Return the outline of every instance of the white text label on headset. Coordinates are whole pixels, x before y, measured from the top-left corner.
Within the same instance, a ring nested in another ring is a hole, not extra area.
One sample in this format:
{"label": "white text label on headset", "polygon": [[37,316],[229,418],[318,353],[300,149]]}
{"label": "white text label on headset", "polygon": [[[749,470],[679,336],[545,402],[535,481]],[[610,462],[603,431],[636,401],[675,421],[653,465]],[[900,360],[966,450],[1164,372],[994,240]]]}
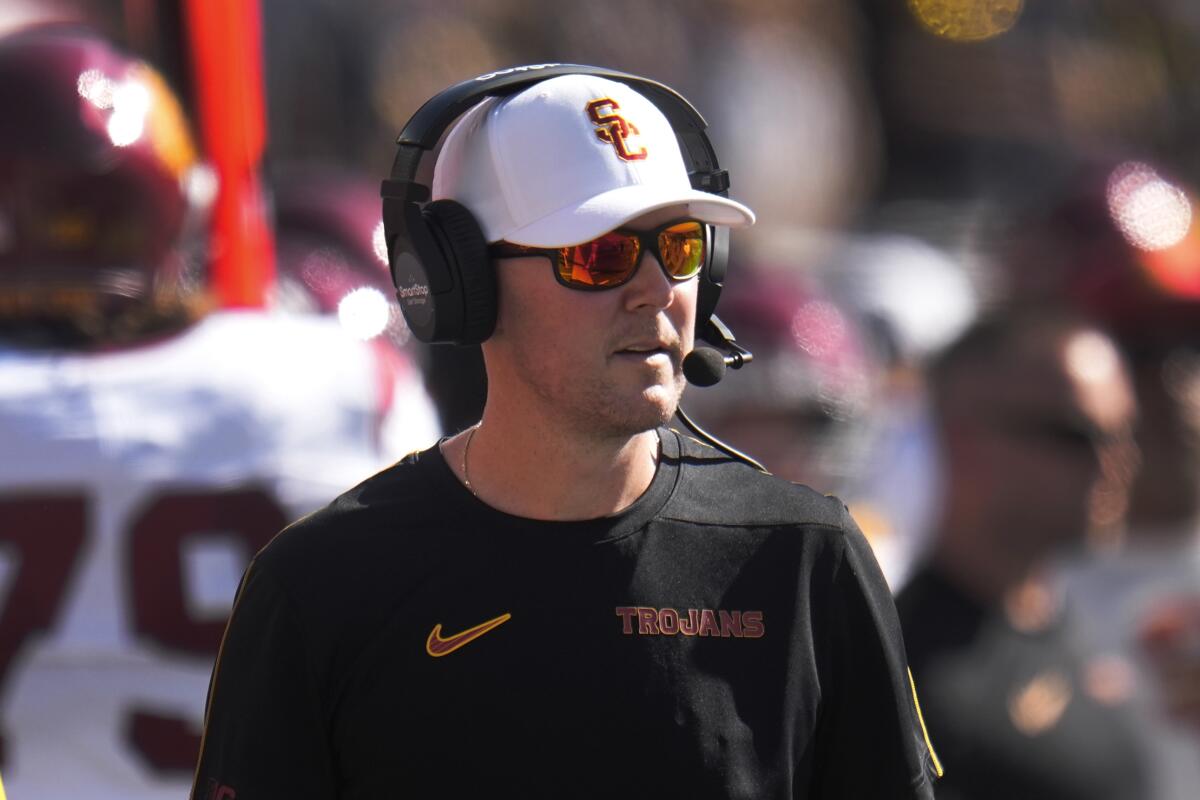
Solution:
{"label": "white text label on headset", "polygon": [[558,63],[544,63],[546,64],[527,65],[514,67],[485,74],[474,78],[475,81],[484,81],[492,79],[496,77],[512,73],[543,69],[562,65]]}
{"label": "white text label on headset", "polygon": [[406,300],[417,298],[425,298],[431,293],[428,285],[416,283],[410,286],[398,288],[398,294],[399,298]]}

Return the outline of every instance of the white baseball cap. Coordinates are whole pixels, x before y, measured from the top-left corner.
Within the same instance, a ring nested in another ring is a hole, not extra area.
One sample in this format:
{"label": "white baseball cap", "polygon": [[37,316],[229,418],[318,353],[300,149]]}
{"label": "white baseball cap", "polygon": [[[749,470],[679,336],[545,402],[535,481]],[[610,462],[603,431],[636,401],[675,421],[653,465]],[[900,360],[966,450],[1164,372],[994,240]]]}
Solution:
{"label": "white baseball cap", "polygon": [[688,216],[711,224],[738,227],[754,224],[754,212],[740,203],[692,188],[671,124],[655,105],[625,84],[589,75],[568,75],[546,80],[507,98],[488,98],[465,113],[450,131],[435,165],[432,199],[453,199],[472,210],[488,242],[505,241],[533,247],[560,247],[589,241],[652,210],[686,204]]}

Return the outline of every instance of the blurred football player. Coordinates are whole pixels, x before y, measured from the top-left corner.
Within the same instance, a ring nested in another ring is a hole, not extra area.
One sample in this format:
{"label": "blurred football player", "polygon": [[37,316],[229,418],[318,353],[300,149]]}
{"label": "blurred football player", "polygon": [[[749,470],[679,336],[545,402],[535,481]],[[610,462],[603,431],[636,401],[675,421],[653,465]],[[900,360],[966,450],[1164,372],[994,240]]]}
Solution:
{"label": "blurred football player", "polygon": [[420,348],[423,358],[418,359],[407,345],[411,336],[394,298],[383,233],[378,187],[371,181],[330,165],[297,164],[279,168],[273,181],[278,265],[278,301],[282,307],[296,311],[335,316],[353,336],[372,342],[384,363],[397,375],[398,396],[395,402],[407,409],[401,416],[408,430],[425,418],[425,429],[461,430],[479,418],[487,388],[479,347],[440,345]]}
{"label": "blurred football player", "polygon": [[336,318],[349,335],[370,344],[384,379],[382,384],[391,393],[389,427],[382,432],[391,452],[406,453],[436,439],[442,426],[416,356],[407,346],[412,336],[395,301],[387,260],[377,186],[373,182],[343,169],[313,164],[293,166],[280,170],[274,183],[278,302],[281,308]]}
{"label": "blurred football player", "polygon": [[200,162],[180,106],[157,72],[83,30],[41,27],[0,38],[0,505],[0,767],[12,796],[46,798],[168,798],[186,794],[196,757],[207,682],[238,578],[250,556],[287,521],[325,502],[347,483],[361,480],[408,449],[432,443],[436,431],[414,428],[403,448],[380,432],[404,429],[389,422],[394,391],[372,347],[347,335],[335,320],[252,311],[212,311],[205,292],[202,213],[215,188]]}
{"label": "blurred football player", "polygon": [[272,183],[280,302],[284,306],[322,314],[338,314],[360,338],[369,339],[382,335],[402,346],[410,337],[398,308],[369,311],[362,320],[344,312],[358,301],[348,298],[375,293],[383,295],[385,307],[393,291],[387,265],[377,187],[373,182],[336,167],[313,164],[298,164],[279,169]]}

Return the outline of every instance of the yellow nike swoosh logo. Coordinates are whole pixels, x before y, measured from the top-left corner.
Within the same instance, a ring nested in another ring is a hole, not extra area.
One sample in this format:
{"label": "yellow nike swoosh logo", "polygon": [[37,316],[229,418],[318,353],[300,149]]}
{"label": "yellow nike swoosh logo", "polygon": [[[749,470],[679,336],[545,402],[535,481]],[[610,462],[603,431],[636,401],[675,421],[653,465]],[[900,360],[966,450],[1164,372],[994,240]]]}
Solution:
{"label": "yellow nike swoosh logo", "polygon": [[494,618],[452,636],[442,638],[441,633],[442,627],[440,623],[435,625],[427,640],[426,651],[431,657],[440,657],[448,654],[458,649],[494,629],[511,618],[510,612]]}

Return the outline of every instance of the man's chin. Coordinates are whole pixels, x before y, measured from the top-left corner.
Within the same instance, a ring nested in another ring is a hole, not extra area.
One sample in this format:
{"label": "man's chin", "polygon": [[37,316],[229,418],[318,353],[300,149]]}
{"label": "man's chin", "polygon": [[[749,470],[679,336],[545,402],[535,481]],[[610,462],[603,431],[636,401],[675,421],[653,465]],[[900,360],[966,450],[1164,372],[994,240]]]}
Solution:
{"label": "man's chin", "polygon": [[663,425],[671,420],[679,404],[681,392],[674,387],[656,386],[647,390],[643,395],[644,416],[648,423],[648,428],[655,428]]}
{"label": "man's chin", "polygon": [[663,387],[654,387],[643,392],[640,396],[625,403],[619,408],[612,408],[604,420],[593,420],[593,429],[598,430],[604,429],[608,435],[619,438],[631,437],[663,426],[669,422],[674,415],[678,400],[677,394]]}

